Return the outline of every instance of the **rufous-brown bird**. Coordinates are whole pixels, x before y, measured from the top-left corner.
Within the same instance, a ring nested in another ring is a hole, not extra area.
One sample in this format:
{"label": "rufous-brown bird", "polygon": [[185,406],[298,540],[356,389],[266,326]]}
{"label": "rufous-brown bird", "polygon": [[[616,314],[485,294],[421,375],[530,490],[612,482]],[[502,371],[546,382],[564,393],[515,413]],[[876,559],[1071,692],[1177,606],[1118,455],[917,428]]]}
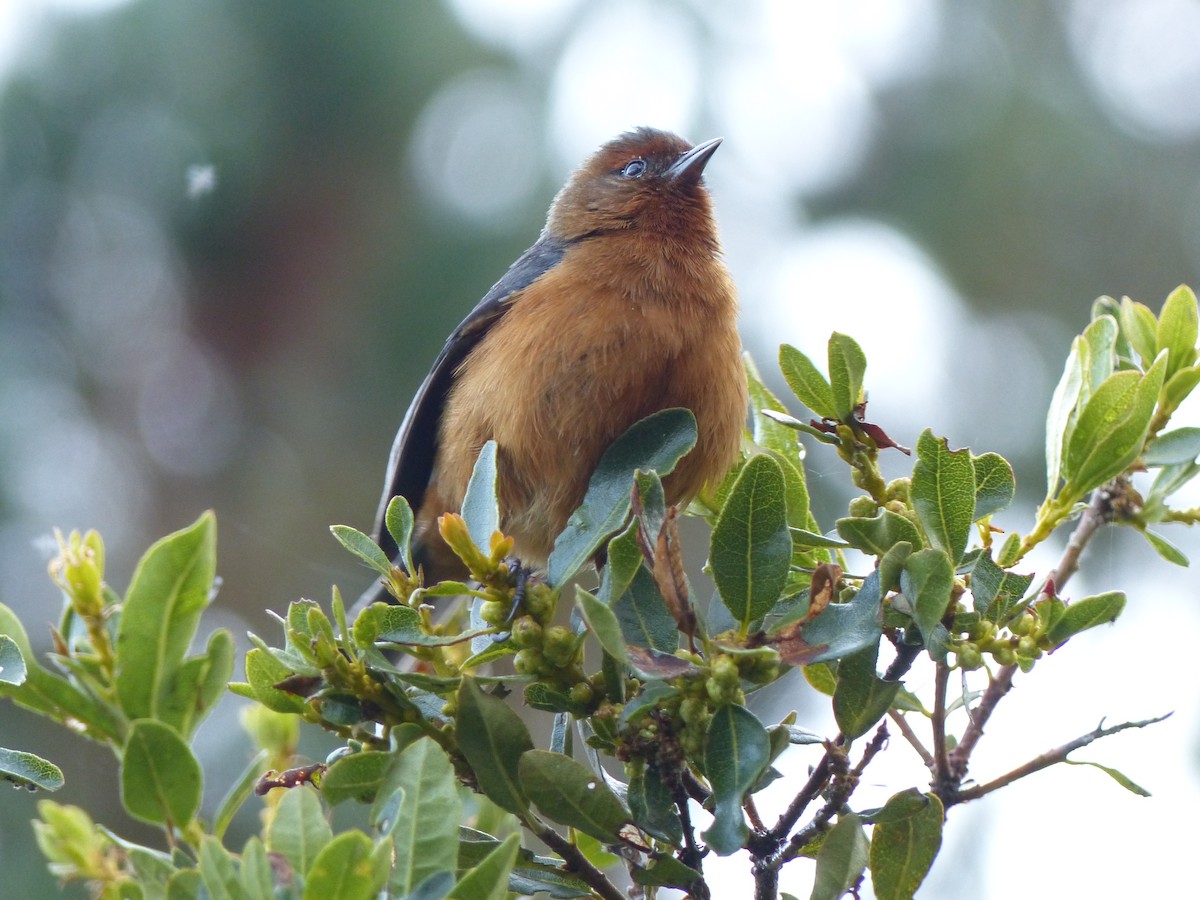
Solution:
{"label": "rufous-brown bird", "polygon": [[604,450],[637,420],[665,408],[684,407],[695,413],[698,443],[664,481],[667,504],[682,504],[722,477],[736,459],[749,401],[738,336],[736,291],[722,259],[710,200],[702,175],[721,139],[694,146],[667,132],[640,127],[605,144],[574,173],[552,203],[543,232],[452,333],[410,405],[391,450],[375,534],[391,559],[398,551],[382,520],[391,498],[402,494],[415,511],[414,559],[424,570],[426,583],[463,576],[462,566],[438,536],[437,518],[446,511],[459,511],[478,453],[489,438],[496,442],[501,529],[515,537],[515,551],[526,565],[544,565],[556,537],[583,498],[590,478]]}

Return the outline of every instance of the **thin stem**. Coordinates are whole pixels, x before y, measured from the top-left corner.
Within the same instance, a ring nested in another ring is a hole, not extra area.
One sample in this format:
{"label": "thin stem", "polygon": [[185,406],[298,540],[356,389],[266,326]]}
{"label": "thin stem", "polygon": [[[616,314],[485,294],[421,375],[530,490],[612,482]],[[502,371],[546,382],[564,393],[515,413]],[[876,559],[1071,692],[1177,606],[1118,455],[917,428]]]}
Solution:
{"label": "thin stem", "polygon": [[901,734],[917,753],[927,768],[932,772],[936,770],[935,760],[922,743],[907,721],[903,714],[894,709],[888,711],[889,716]]}
{"label": "thin stem", "polygon": [[935,699],[931,722],[933,735],[933,749],[935,765],[935,781],[941,785],[950,784],[952,776],[946,738],[946,715],[948,684],[950,669],[946,662],[939,662],[936,667],[935,676]]}
{"label": "thin stem", "polygon": [[1160,722],[1169,717],[1170,713],[1150,719],[1124,723],[1106,728],[1102,724],[1090,732],[1038,756],[1026,763],[990,782],[958,792],[951,798],[951,803],[959,803],[977,799],[1006,786],[1022,778],[1053,765],[1064,761],[1070,753],[1087,745],[1098,739],[1132,728],[1142,728]]}
{"label": "thin stem", "polygon": [[563,859],[568,870],[572,871],[591,887],[603,900],[627,900],[624,894],[598,869],[590,863],[578,848],[531,813],[525,817],[526,824],[532,832]]}

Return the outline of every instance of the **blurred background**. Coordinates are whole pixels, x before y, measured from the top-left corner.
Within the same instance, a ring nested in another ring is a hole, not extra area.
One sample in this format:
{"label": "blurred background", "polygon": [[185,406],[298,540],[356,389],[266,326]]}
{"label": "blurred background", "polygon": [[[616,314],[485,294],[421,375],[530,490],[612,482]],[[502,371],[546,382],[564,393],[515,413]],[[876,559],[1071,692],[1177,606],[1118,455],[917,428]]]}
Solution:
{"label": "blurred background", "polygon": [[[713,1],[451,0],[421,3],[196,0],[12,0],[0,4],[0,594],[44,647],[61,601],[45,575],[52,528],[98,528],[107,540],[110,582],[121,592],[147,543],[215,508],[223,589],[207,624],[279,637],[267,614],[301,595],[326,601],[331,582],[355,596],[371,579],[328,535],[331,522],[369,528],[394,430],[445,336],[534,237],[564,176],[602,141],[642,123],[725,142],[706,172],[743,308],[743,341],[767,373],[783,340],[822,360],[830,330],[851,332],[867,349],[871,418],[907,446],[927,424],[959,445],[1013,460],[1023,492],[1000,525],[1024,530],[1043,491],[1043,413],[1069,346],[1098,294],[1131,295],[1156,309],[1175,284],[1200,282],[1200,9],[1195,0],[1083,0],[1042,3],[858,0],[823,5],[782,0]],[[1074,756],[1117,766],[1155,795],[1135,798],[1094,769],[1059,767],[950,815],[945,848],[921,897],[1171,896],[1192,843],[1184,816],[1199,803],[1197,678],[1188,663],[1200,631],[1197,577],[1160,560],[1133,535],[1102,533],[1068,594],[1124,588],[1131,602],[1119,627],[1090,633],[1038,666],[995,716],[972,770],[986,780],[1097,725],[1177,710],[1168,723],[1096,744]],[[0,709],[0,744],[54,758],[69,783],[54,799],[80,804],[125,836],[150,836],[118,812],[113,759],[5,703]],[[56,896],[29,832],[37,798],[19,792],[0,805],[0,860],[6,897]],[[249,753],[229,702],[201,730],[210,809]],[[837,460],[817,446],[808,455],[819,520],[827,527],[846,507]],[[802,680],[793,675],[763,696],[763,718],[808,707]],[[915,758],[906,770],[871,769],[869,790],[924,783]],[[745,859],[713,865],[729,896],[747,896]],[[811,869],[795,862],[782,887],[806,897]],[[1166,536],[1197,558],[1200,541],[1179,527]],[[797,778],[814,759],[795,749],[787,759]]]}

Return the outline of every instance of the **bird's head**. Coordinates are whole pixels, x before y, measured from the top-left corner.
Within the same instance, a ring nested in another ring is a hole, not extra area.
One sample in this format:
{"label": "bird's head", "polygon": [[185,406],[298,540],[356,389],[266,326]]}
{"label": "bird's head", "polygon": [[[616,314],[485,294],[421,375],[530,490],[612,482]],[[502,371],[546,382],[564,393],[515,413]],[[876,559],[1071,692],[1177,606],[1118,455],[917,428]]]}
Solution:
{"label": "bird's head", "polygon": [[716,247],[710,200],[702,180],[703,169],[721,142],[720,138],[693,146],[674,134],[649,128],[640,128],[624,134],[605,144],[572,175],[551,206],[546,229],[557,237],[570,240],[608,233],[635,230],[664,238],[697,237]]}

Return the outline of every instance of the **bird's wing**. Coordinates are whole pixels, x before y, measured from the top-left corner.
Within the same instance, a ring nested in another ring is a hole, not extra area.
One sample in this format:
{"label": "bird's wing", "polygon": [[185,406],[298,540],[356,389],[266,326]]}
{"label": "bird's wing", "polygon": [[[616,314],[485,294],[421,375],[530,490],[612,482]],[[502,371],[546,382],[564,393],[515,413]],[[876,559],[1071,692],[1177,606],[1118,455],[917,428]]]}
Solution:
{"label": "bird's wing", "polygon": [[438,449],[440,424],[443,408],[457,370],[470,352],[508,309],[519,293],[560,262],[568,242],[544,235],[520,256],[449,337],[429,373],[419,388],[402,422],[390,452],[384,488],[375,522],[375,537],[389,557],[395,559],[398,549],[385,524],[385,511],[393,496],[404,496],[415,511],[420,508],[422,499],[431,479]]}

